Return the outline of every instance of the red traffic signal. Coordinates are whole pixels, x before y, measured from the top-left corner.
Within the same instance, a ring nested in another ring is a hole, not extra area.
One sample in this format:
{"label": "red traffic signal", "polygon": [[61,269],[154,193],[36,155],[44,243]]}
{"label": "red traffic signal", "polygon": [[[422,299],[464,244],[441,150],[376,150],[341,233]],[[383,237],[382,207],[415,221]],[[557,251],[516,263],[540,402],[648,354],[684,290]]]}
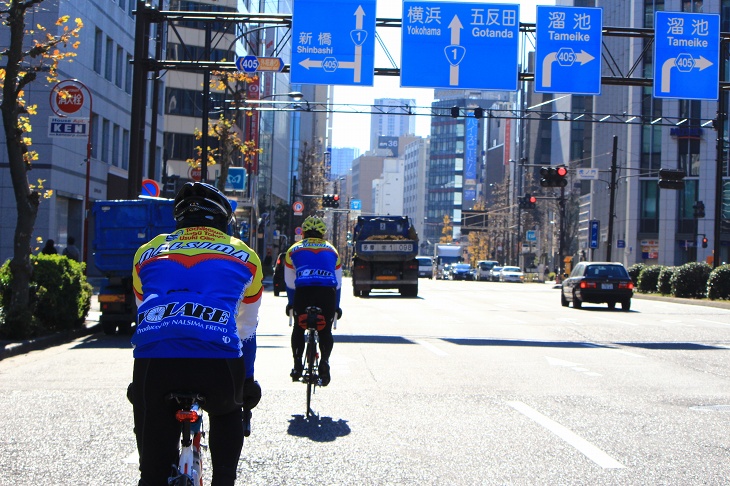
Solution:
{"label": "red traffic signal", "polygon": [[322,199],[322,206],[325,208],[339,208],[340,195],[336,194],[323,194]]}
{"label": "red traffic signal", "polygon": [[702,240],[702,248],[707,248],[708,246],[708,239],[707,237],[703,237]]}
{"label": "red traffic signal", "polygon": [[560,166],[556,167],[541,167],[540,172],[541,177],[540,184],[543,187],[563,187],[567,186],[567,182],[566,178],[568,171],[565,166]]}

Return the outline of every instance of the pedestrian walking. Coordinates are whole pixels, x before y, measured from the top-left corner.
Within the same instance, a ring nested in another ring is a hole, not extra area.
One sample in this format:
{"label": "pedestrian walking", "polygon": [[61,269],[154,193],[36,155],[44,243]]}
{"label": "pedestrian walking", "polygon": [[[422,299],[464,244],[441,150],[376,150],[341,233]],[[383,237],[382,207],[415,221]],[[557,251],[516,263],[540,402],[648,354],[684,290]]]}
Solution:
{"label": "pedestrian walking", "polygon": [[71,259],[76,261],[80,261],[80,250],[75,245],[75,238],[69,235],[68,240],[68,243],[65,249],[63,250],[62,255],[66,256]]}

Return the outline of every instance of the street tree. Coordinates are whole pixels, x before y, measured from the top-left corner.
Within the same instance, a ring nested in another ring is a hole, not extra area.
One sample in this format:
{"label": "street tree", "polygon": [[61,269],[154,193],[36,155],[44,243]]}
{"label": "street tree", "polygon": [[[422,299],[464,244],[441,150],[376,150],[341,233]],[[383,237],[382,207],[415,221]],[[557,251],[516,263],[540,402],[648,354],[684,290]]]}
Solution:
{"label": "street tree", "polygon": [[6,334],[20,337],[29,332],[32,315],[30,296],[30,284],[32,272],[30,260],[31,240],[41,198],[45,196],[50,197],[48,192],[43,193],[42,181],[33,185],[29,183],[28,174],[39,155],[32,149],[32,127],[30,117],[36,113],[37,106],[27,104],[24,89],[41,75],[48,84],[57,81],[57,69],[59,62],[77,55],[74,51],[79,47],[79,32],[83,25],[80,19],[75,19],[75,25],[69,25],[69,16],[60,17],[51,31],[51,26],[36,25],[28,29],[25,21],[39,10],[45,0],[1,0],[0,5],[0,23],[7,31],[3,34],[8,43],[0,52],[5,64],[0,67],[0,86],[3,95],[0,103],[12,184],[16,203],[17,219],[13,242],[13,256],[9,264],[11,276],[10,298],[4,310]]}
{"label": "street tree", "polygon": [[[221,112],[216,120],[211,120],[208,127],[208,136],[217,142],[215,147],[206,146],[207,152],[206,165],[220,164],[220,174],[216,184],[219,190],[224,191],[229,169],[240,155],[244,166],[250,177],[257,169],[256,158],[262,151],[254,138],[243,134],[244,117],[253,115],[252,110],[246,110],[246,94],[249,84],[257,82],[258,78],[243,72],[233,71],[213,71],[211,74],[210,89],[223,94],[223,105],[216,110]],[[195,157],[187,159],[188,165],[193,168],[201,168],[203,146],[199,145],[195,147]],[[203,137],[202,129],[195,128],[194,134],[197,141],[201,141]]]}
{"label": "street tree", "polygon": [[442,235],[439,240],[439,243],[454,243],[453,232],[453,224],[450,216],[447,214],[443,216],[442,227]]}

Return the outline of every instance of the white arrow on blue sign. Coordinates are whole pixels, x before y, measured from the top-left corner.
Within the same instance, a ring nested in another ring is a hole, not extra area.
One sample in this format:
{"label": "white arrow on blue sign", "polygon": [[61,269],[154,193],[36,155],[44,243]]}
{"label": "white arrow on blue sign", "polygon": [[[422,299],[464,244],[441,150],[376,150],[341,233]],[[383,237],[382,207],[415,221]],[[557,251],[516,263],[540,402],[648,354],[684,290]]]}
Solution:
{"label": "white arrow on blue sign", "polygon": [[292,41],[291,64],[291,82],[297,84],[319,84],[372,86],[374,79],[376,0],[295,0],[293,6],[291,35]]}
{"label": "white arrow on blue sign", "polygon": [[653,96],[657,98],[708,100],[718,100],[719,93],[720,16],[716,14],[705,14],[659,11],[655,13],[654,79]]}
{"label": "white arrow on blue sign", "polygon": [[537,6],[537,17],[536,28],[537,32],[535,76],[535,92],[564,93],[587,95],[600,95],[601,89],[602,9],[552,6]]}
{"label": "white arrow on blue sign", "polygon": [[403,4],[402,24],[401,87],[407,87],[517,91],[518,83],[519,5],[495,4],[480,4],[460,2],[440,2],[405,0]]}

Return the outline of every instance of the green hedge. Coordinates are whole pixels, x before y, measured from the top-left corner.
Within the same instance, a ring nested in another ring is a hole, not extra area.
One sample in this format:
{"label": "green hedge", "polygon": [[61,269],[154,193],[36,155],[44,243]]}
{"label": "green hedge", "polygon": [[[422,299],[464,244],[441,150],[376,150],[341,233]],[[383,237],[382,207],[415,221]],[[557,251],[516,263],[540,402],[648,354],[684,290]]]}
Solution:
{"label": "green hedge", "polygon": [[671,283],[671,279],[675,271],[675,267],[662,267],[659,274],[658,278],[657,289],[658,293],[665,295],[671,294],[672,290]]}
{"label": "green hedge", "polygon": [[641,271],[636,282],[637,286],[636,287],[638,292],[645,293],[653,293],[657,292],[658,281],[660,272],[662,267],[658,265],[653,265],[649,266],[644,266]]}
{"label": "green hedge", "polygon": [[639,278],[641,273],[646,265],[642,263],[638,263],[630,266],[627,270],[633,282],[638,285]]}
{"label": "green hedge", "polygon": [[707,294],[708,298],[713,300],[720,299],[726,299],[730,300],[730,264],[719,266],[711,272],[707,282]]}
{"label": "green hedge", "polygon": [[672,295],[676,297],[695,298],[701,298],[706,296],[707,282],[712,269],[707,263],[701,262],[691,262],[678,267],[672,276],[670,282]]}
{"label": "green hedge", "polygon": [[[31,263],[33,270],[31,281],[31,304],[33,308],[33,319],[24,330],[12,330],[4,329],[4,318],[0,328],[0,334],[12,339],[31,337],[48,333],[79,328],[83,325],[91,306],[92,287],[84,276],[85,265],[60,255],[41,255],[31,255]],[[0,269],[0,304],[4,309],[10,298],[11,277],[8,259]]]}

